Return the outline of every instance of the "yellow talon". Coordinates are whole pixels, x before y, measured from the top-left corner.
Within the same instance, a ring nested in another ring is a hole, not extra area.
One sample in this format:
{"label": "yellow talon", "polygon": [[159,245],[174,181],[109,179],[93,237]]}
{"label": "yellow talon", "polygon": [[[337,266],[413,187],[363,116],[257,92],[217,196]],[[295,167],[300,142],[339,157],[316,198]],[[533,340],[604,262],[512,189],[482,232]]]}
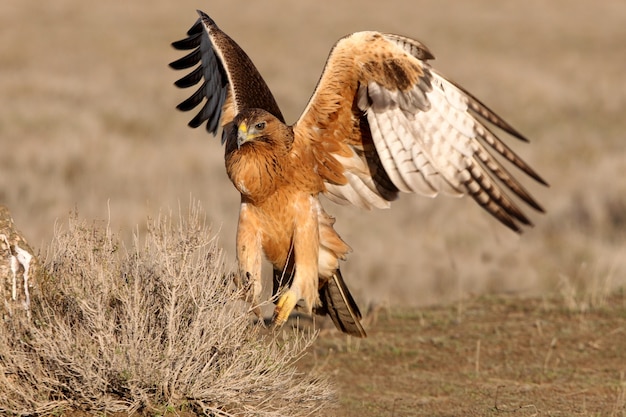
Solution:
{"label": "yellow talon", "polygon": [[288,291],[280,297],[276,305],[274,313],[274,317],[273,322],[276,327],[282,326],[287,320],[289,316],[295,307],[298,300],[297,296],[291,291]]}

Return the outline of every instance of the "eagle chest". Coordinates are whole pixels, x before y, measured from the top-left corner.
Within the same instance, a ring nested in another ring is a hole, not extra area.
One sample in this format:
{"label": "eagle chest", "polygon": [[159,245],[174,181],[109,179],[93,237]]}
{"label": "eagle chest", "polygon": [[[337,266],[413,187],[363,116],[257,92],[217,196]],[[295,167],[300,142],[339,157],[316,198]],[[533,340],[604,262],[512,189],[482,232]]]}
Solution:
{"label": "eagle chest", "polygon": [[229,178],[237,190],[247,199],[256,203],[261,203],[274,194],[282,182],[280,173],[281,169],[277,161],[271,158],[262,158],[255,155],[235,155],[227,159],[226,165]]}

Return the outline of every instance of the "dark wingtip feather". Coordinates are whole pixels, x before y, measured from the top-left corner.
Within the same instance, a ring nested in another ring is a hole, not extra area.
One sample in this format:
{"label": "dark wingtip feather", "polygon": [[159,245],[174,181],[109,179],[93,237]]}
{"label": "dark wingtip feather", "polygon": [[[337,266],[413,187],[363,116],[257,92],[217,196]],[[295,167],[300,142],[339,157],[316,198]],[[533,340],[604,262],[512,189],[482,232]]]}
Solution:
{"label": "dark wingtip feather", "polygon": [[176,106],[177,109],[183,111],[188,111],[193,109],[201,103],[204,98],[204,93],[206,81],[193,95]]}
{"label": "dark wingtip feather", "polygon": [[201,60],[201,51],[199,48],[179,59],[174,61],[169,64],[170,67],[176,70],[181,70],[193,67],[195,65]]}
{"label": "dark wingtip feather", "polygon": [[201,33],[203,29],[202,26],[202,20],[200,19],[198,19],[191,28],[187,31],[187,35],[191,36],[192,35],[199,33]]}
{"label": "dark wingtip feather", "polygon": [[524,172],[532,178],[541,184],[549,187],[549,184],[533,169],[528,165],[526,163],[523,168],[520,167],[523,171]]}
{"label": "dark wingtip feather", "polygon": [[[541,184],[547,187],[550,187],[550,184],[540,176],[540,175],[533,171],[533,174],[531,174],[531,177]],[[542,211],[541,209],[540,211]]]}
{"label": "dark wingtip feather", "polygon": [[202,67],[200,66],[195,70],[181,78],[174,83],[177,87],[182,88],[187,88],[195,85],[202,80],[203,76],[202,71]]}
{"label": "dark wingtip feather", "polygon": [[541,213],[545,213],[545,211],[543,207],[533,198],[529,195],[525,196],[520,196],[520,195],[516,193],[520,198],[530,206],[537,211]]}
{"label": "dark wingtip feather", "polygon": [[201,32],[193,34],[188,37],[171,43],[172,47],[178,50],[188,50],[196,48],[200,45],[201,36]]}
{"label": "dark wingtip feather", "polygon": [[[503,212],[499,213],[494,213],[490,211],[486,206],[481,206],[484,208],[498,220],[503,224],[513,231],[518,234],[523,234],[523,229],[515,222],[511,216]],[[532,225],[529,221],[526,225],[532,227]]]}
{"label": "dark wingtip feather", "polygon": [[[200,126],[204,121],[205,120],[202,116],[202,113],[198,113],[195,117],[188,122],[188,126],[192,128],[196,128]],[[210,129],[209,132],[211,132]]]}

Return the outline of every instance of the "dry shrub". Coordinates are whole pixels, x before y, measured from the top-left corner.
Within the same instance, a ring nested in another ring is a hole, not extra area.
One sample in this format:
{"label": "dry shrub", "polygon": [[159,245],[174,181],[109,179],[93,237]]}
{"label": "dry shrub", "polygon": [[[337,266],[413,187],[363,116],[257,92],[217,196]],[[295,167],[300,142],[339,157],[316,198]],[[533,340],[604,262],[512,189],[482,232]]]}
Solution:
{"label": "dry shrub", "polygon": [[0,341],[0,412],[23,415],[53,413],[71,409],[100,412],[160,412],[185,409],[213,416],[257,416],[310,415],[327,406],[332,394],[324,380],[296,372],[294,365],[313,338],[309,335],[290,333],[270,333],[251,323],[250,316],[224,271],[221,253],[202,220],[200,210],[194,206],[187,218],[173,222],[170,215],[149,222],[147,234],[143,240],[136,238],[130,250],[121,245],[108,227],[96,227],[71,216],[68,231],[58,231],[44,261],[47,278],[42,284],[42,297],[33,303],[34,325],[20,334],[7,327]]}

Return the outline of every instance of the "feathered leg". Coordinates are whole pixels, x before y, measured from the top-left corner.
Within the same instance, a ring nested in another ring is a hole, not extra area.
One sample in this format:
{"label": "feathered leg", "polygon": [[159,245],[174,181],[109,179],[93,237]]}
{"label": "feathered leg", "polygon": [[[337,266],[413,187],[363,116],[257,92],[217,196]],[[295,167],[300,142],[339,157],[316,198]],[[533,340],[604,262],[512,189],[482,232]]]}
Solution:
{"label": "feathered leg", "polygon": [[293,251],[296,267],[294,276],[288,290],[281,295],[276,304],[274,318],[274,322],[277,327],[285,323],[299,300],[304,300],[305,309],[309,314],[318,302],[318,289],[319,229],[316,206],[312,203],[316,201],[309,197],[299,202],[298,217],[295,221],[295,226],[293,238]]}
{"label": "feathered leg", "polygon": [[235,282],[239,288],[245,290],[245,297],[246,301],[250,302],[254,313],[259,317],[261,313],[259,305],[259,299],[262,289],[261,273],[262,269],[262,251],[261,238],[258,225],[258,220],[245,203],[242,203],[240,213],[237,235],[237,256],[239,268],[239,276],[236,276]]}

